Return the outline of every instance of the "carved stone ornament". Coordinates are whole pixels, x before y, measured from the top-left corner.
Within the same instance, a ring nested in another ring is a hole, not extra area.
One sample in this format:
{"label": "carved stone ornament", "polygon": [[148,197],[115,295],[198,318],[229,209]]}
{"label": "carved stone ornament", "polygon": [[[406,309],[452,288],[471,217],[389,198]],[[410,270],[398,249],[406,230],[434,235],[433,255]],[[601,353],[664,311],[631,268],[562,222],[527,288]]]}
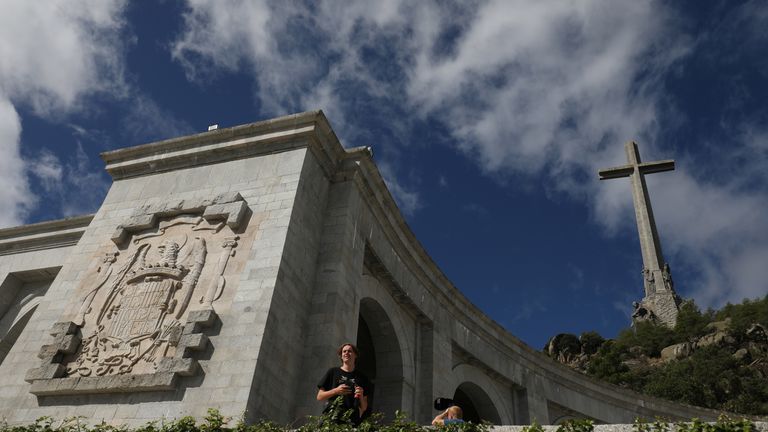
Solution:
{"label": "carved stone ornament", "polygon": [[[43,362],[42,366],[29,371],[26,378],[32,384],[31,393],[44,395],[175,389],[177,376],[188,376],[198,373],[199,367],[193,352],[206,349],[209,340],[202,330],[216,320],[215,303],[222,295],[227,284],[226,270],[237,249],[239,237],[234,230],[243,224],[247,207],[238,193],[228,197],[197,203],[178,204],[170,208],[146,208],[141,211],[153,213],[140,214],[121,226],[112,240],[121,250],[104,253],[94,273],[84,278],[81,284],[81,301],[72,320],[57,323],[51,331],[55,343],[43,346],[39,355]],[[141,219],[141,224],[131,223]]]}

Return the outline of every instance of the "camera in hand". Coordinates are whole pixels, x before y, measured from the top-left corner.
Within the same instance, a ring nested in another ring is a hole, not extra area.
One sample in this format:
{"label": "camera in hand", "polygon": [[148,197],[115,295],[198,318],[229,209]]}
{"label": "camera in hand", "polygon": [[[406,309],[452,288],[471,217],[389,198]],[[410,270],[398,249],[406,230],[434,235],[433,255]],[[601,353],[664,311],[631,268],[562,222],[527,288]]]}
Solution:
{"label": "camera in hand", "polygon": [[455,405],[454,401],[452,399],[439,397],[440,398],[436,398],[434,402],[434,406],[435,410],[441,411],[445,410],[451,406]]}
{"label": "camera in hand", "polygon": [[355,392],[355,387],[357,384],[354,379],[344,379],[344,377],[342,377],[342,383],[346,385],[348,388],[353,394],[355,398],[358,398],[358,396]]}

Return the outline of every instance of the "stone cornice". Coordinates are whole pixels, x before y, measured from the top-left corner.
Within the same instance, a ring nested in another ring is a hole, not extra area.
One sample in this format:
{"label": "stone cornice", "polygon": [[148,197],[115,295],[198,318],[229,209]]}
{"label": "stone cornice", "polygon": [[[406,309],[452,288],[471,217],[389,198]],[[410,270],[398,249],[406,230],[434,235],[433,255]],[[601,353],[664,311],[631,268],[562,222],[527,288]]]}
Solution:
{"label": "stone cornice", "polygon": [[8,228],[0,229],[0,256],[30,251],[70,246],[77,243],[92,220],[94,215],[85,215],[70,218]]}
{"label": "stone cornice", "polygon": [[310,111],[229,128],[220,129],[102,153],[101,157],[106,162],[106,171],[116,180],[203,165],[285,151],[308,146],[320,162],[327,175],[331,176],[337,162],[345,152],[322,111]]}

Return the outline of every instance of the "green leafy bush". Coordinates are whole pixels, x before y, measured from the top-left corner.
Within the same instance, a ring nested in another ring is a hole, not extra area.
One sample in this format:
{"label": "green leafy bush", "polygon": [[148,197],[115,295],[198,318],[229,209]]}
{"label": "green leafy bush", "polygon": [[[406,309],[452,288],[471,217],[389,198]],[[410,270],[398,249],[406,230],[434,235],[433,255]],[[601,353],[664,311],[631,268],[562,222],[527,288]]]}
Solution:
{"label": "green leafy bush", "polygon": [[591,355],[596,353],[600,347],[604,344],[605,340],[600,334],[594,331],[585,332],[580,335],[579,340],[581,344],[581,348],[584,353],[588,355]]}
{"label": "green leafy bush", "polygon": [[596,377],[617,385],[626,385],[629,369],[622,361],[628,356],[628,351],[626,347],[613,341],[606,341],[598,350],[596,354],[590,362],[587,368],[587,373]]}
{"label": "green leafy bush", "polygon": [[635,432],[752,432],[756,430],[754,424],[750,421],[746,419],[735,420],[727,416],[720,416],[716,422],[712,423],[706,423],[694,418],[689,422],[668,423],[658,419],[652,423],[648,423],[640,419],[636,419],[633,426]]}
{"label": "green leafy bush", "polygon": [[707,325],[713,321],[714,316],[714,312],[710,310],[703,314],[693,300],[685,302],[681,305],[676,325],[674,330],[676,343],[690,341],[705,334]]}
{"label": "green leafy bush", "polygon": [[616,340],[618,346],[627,350],[634,347],[639,347],[644,355],[651,357],[658,357],[662,349],[667,346],[677,343],[677,339],[674,330],[662,325],[657,325],[649,321],[637,323],[634,328],[629,328],[621,331]]}
{"label": "green leafy bush", "polygon": [[717,320],[724,320],[727,318],[731,318],[731,331],[736,334],[743,334],[751,324],[757,323],[768,328],[768,295],[761,299],[757,300],[746,299],[740,304],[734,305],[729,303],[717,312],[715,316]]}
{"label": "green leafy bush", "polygon": [[395,418],[391,423],[385,424],[381,421],[381,414],[375,414],[355,428],[349,421],[349,414],[344,415],[340,418],[333,418],[329,415],[309,417],[307,423],[297,428],[279,425],[269,421],[263,421],[248,425],[241,420],[229,427],[230,419],[225,418],[218,410],[209,409],[206,417],[199,424],[193,417],[185,417],[171,421],[151,422],[139,427],[131,429],[123,426],[112,426],[104,424],[88,425],[83,418],[73,418],[57,421],[49,417],[42,417],[30,425],[12,426],[0,423],[0,432],[287,432],[295,430],[299,432],[424,432],[435,430],[453,432],[487,432],[490,427],[486,424],[477,424],[469,423],[442,426],[437,428],[422,426],[408,420],[404,413],[397,412]]}
{"label": "green leafy bush", "polygon": [[558,427],[557,432],[592,432],[594,429],[594,422],[590,419],[571,419],[564,422]]}
{"label": "green leafy bush", "polygon": [[[52,417],[42,417],[30,425],[10,426],[0,422],[0,432],[288,432],[294,430],[301,432],[423,432],[434,431],[459,432],[488,432],[490,428],[488,424],[479,424],[467,423],[435,427],[422,426],[408,420],[403,413],[397,412],[394,420],[388,424],[381,423],[381,414],[375,414],[356,428],[348,423],[332,421],[329,416],[310,417],[308,422],[297,429],[265,421],[249,425],[239,420],[232,428],[228,426],[230,420],[222,416],[218,410],[209,409],[206,417],[199,424],[193,417],[185,417],[171,421],[155,421],[133,429],[122,426],[113,426],[105,424],[87,425],[82,417],[75,417],[56,422]],[[658,420],[650,424],[638,418],[634,424],[634,432],[755,432],[755,424],[745,419],[735,420],[722,415],[716,423],[704,423],[696,419],[691,421],[672,424]],[[590,419],[573,419],[563,422],[555,432],[594,432],[594,422]],[[535,421],[531,425],[523,427],[523,432],[544,432],[544,428]]]}

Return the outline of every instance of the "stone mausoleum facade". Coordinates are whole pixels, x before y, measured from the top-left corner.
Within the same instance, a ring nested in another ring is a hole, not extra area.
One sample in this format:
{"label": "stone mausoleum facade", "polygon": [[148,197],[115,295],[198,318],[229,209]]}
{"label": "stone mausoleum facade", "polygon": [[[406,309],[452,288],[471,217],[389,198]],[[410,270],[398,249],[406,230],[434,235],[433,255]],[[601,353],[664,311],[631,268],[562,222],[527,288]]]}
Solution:
{"label": "stone mausoleum facade", "polygon": [[334,350],[344,341],[356,342],[362,352],[359,367],[375,382],[374,407],[390,416],[398,408],[424,424],[434,416],[433,398],[454,397],[469,416],[500,424],[554,423],[577,416],[610,423],[631,422],[635,417],[714,418],[718,413],[640,396],[576,373],[522,343],[472,305],[435,265],[408,227],[384,183],[368,148],[343,148],[322,112],[310,112],[103,153],[102,157],[114,181],[101,207],[91,215],[0,230],[0,417],[11,423],[28,422],[45,415],[57,418],[80,416],[115,424],[138,425],[148,421],[190,415],[203,418],[208,408],[218,408],[225,415],[290,423],[323,409],[315,399],[317,381],[328,367],[339,363]]}

